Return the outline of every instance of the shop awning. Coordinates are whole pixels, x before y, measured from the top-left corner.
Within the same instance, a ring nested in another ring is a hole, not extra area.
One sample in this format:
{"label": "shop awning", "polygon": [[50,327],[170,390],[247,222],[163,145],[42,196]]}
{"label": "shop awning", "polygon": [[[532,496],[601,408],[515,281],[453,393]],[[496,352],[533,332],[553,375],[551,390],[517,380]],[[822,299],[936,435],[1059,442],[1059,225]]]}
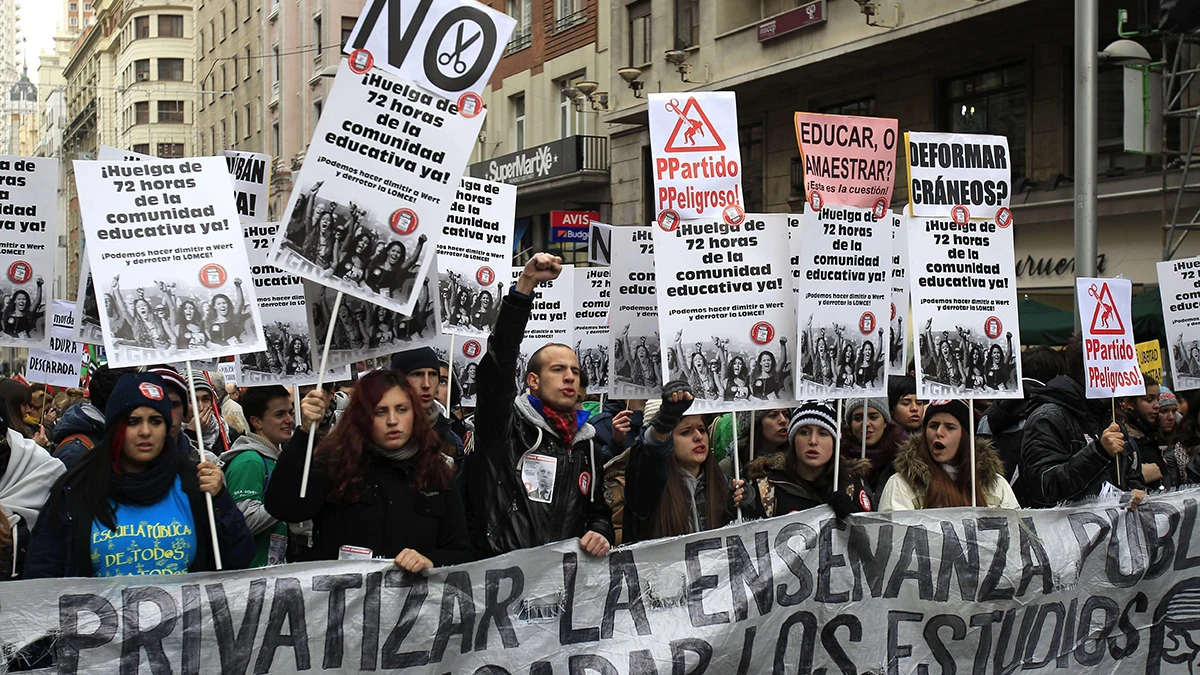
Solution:
{"label": "shop awning", "polygon": [[[1022,345],[1040,345],[1063,346],[1075,330],[1073,313],[1069,312],[1029,299],[1018,301]],[[1159,339],[1165,345],[1165,327],[1162,314],[1159,288],[1155,287],[1131,299],[1134,333],[1137,342]]]}

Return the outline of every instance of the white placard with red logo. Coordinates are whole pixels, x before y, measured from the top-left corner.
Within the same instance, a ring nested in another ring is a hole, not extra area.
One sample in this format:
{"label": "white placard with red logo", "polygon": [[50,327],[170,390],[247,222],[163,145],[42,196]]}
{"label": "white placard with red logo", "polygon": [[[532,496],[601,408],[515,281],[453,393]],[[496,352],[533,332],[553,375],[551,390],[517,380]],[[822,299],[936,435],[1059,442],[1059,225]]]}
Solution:
{"label": "white placard with red logo", "polygon": [[796,318],[800,342],[798,353],[800,380],[796,397],[802,400],[859,396],[882,396],[886,394],[886,367],[889,345],[887,326],[890,319],[890,281],[892,242],[891,221],[886,216],[878,221],[870,209],[840,206],[827,206],[819,212],[807,210],[801,220],[801,237]]}
{"label": "white placard with red logo", "polygon": [[454,341],[453,348],[453,380],[461,388],[461,406],[466,407],[475,407],[478,393],[477,384],[477,371],[481,360],[486,353],[487,341],[481,337],[465,337]]}
{"label": "white placard with red logo", "polygon": [[910,294],[907,247],[907,215],[902,210],[890,212],[887,219],[892,225],[891,294],[890,320],[888,337],[889,341],[888,375],[904,375],[908,373],[909,342],[907,338],[909,317],[909,298]]}
{"label": "white placard with red logo", "polygon": [[441,232],[484,117],[464,118],[450,102],[423,91],[409,82],[378,69],[362,74],[352,71],[348,61],[343,61],[291,192],[280,233],[272,244],[271,261],[281,269],[404,315],[415,312],[423,281],[429,274]]}
{"label": "white placard with red logo", "polygon": [[663,382],[661,378],[660,345],[653,234],[649,226],[613,226],[611,230],[611,250],[610,285],[612,300],[610,305],[609,394],[613,399],[644,399],[661,398]]}
{"label": "white placard with red logo", "polygon": [[342,50],[361,67],[370,64],[413,81],[426,89],[456,101],[469,97],[482,109],[479,93],[486,87],[493,71],[507,48],[517,21],[513,17],[471,0],[368,0]]}
{"label": "white placard with red logo", "polygon": [[[516,371],[517,391],[523,391],[526,387],[525,376],[529,358],[539,349],[549,343],[557,343],[570,346],[575,329],[574,294],[575,274],[573,265],[563,265],[561,273],[557,279],[539,284],[535,291],[530,315],[520,349]],[[509,267],[511,285],[516,284],[524,267]]]}
{"label": "white placard with red logo", "polygon": [[1011,219],[1010,205],[1011,193],[1012,158],[1006,137],[993,135],[916,132],[905,132],[909,185],[909,215],[916,217],[949,218],[952,208],[959,207],[966,210],[968,219]]}
{"label": "white placard with red logo", "polygon": [[97,298],[106,352],[113,367],[212,359],[265,349],[261,317],[229,174],[223,157],[208,157],[173,160],[149,159],[133,162],[74,162],[89,261]]}
{"label": "white placard with red logo", "polygon": [[909,282],[919,399],[931,400],[954,398],[1021,398],[1020,338],[1015,279],[1015,266],[1011,217],[1001,227],[995,219],[956,221],[945,218],[908,218]]}
{"label": "white placard with red logo", "polygon": [[438,279],[442,333],[487,337],[497,317],[507,280],[504,276],[511,263],[516,191],[516,186],[467,177],[463,177],[442,230],[437,249]]}
{"label": "white placard with red logo", "polygon": [[661,352],[661,375],[664,381],[685,380],[692,386],[694,412],[717,412],[759,409],[778,401],[787,403],[795,400],[794,371],[791,354],[796,346],[794,290],[790,270],[787,214],[748,214],[740,225],[729,225],[719,220],[687,220],[673,227],[653,226],[659,325],[663,340]]}
{"label": "white placard with red logo", "polygon": [[745,216],[741,180],[742,175],[735,94],[731,92],[693,92],[648,95],[649,120],[654,177],[654,206],[658,221],[665,222],[686,219],[713,219],[736,223]]}
{"label": "white placard with red logo", "polygon": [[1172,383],[1176,391],[1200,389],[1200,256],[1189,258],[1157,262],[1157,272],[1160,289],[1162,309],[1170,357]]}
{"label": "white placard with red logo", "polygon": [[80,383],[81,352],[79,343],[75,342],[75,303],[55,299],[52,303],[50,315],[50,342],[47,350],[29,349],[25,377],[27,381],[40,383],[56,387],[78,387]]}
{"label": "white placard with red logo", "polygon": [[579,360],[581,372],[586,373],[589,381],[588,394],[609,393],[610,328],[609,317],[611,302],[611,284],[610,267],[576,267],[574,312],[575,316],[575,338],[573,346]]}
{"label": "white placard with red logo", "polygon": [[47,348],[50,335],[47,314],[51,299],[50,287],[44,284],[54,279],[55,225],[57,221],[58,159],[11,156],[0,156],[0,272],[4,273],[0,280],[0,346],[39,348]]}
{"label": "white placard with red logo", "polygon": [[1107,279],[1078,277],[1076,281],[1076,296],[1082,330],[1086,397],[1091,398],[1106,398],[1145,395],[1145,386],[1138,359],[1131,310],[1132,280],[1119,278]]}

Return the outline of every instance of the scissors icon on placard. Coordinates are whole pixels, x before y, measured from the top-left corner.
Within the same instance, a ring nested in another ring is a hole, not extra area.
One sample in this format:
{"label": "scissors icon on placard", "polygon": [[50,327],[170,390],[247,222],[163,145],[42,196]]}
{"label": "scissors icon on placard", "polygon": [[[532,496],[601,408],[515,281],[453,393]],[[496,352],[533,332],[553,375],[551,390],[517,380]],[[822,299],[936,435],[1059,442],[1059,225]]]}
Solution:
{"label": "scissors icon on placard", "polygon": [[438,63],[443,66],[453,64],[452,68],[455,73],[460,75],[466,72],[467,66],[466,62],[461,58],[464,51],[474,43],[482,34],[482,32],[475,34],[464,42],[464,36],[465,24],[460,23],[458,27],[455,43],[454,51],[443,53],[438,56]]}

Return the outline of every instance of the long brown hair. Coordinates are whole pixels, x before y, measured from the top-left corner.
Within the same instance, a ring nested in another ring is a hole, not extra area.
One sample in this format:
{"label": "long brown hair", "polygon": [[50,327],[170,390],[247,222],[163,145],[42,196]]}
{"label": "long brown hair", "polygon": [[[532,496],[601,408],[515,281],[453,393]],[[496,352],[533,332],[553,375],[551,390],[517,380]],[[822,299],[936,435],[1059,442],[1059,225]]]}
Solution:
{"label": "long brown hair", "polygon": [[9,427],[27,438],[32,438],[34,431],[25,424],[22,408],[25,404],[31,404],[31,390],[29,386],[11,378],[0,379],[0,395],[5,401]]}
{"label": "long brown hair", "polygon": [[359,486],[374,460],[373,453],[363,452],[373,425],[375,408],[387,392],[398,387],[406,394],[412,407],[413,419],[409,443],[416,443],[415,469],[412,479],[413,487],[419,491],[430,489],[446,490],[450,484],[452,470],[442,455],[442,444],[419,403],[420,399],[405,377],[392,370],[375,370],[358,380],[342,417],[317,448],[317,457],[325,463],[333,486],[329,500],[351,503],[357,501]]}
{"label": "long brown hair", "polygon": [[[667,479],[659,504],[652,534],[656,538],[684,535],[692,533],[690,496],[673,449],[667,459]],[[729,487],[712,450],[710,441],[709,451],[700,469],[705,480],[706,516],[708,529],[723,527]],[[702,425],[701,430],[707,435],[707,428]],[[670,441],[674,444],[674,433]]]}
{"label": "long brown hair", "polygon": [[[929,449],[930,438],[927,427],[923,427],[916,450],[919,458],[928,467],[929,481],[922,504],[922,508],[971,507],[971,473],[969,463],[971,455],[969,433],[967,429],[961,429],[959,448],[949,465],[959,468],[957,477],[953,480],[933,457]],[[986,506],[986,498],[985,485],[995,476],[984,476],[976,471],[976,493],[980,506]]]}

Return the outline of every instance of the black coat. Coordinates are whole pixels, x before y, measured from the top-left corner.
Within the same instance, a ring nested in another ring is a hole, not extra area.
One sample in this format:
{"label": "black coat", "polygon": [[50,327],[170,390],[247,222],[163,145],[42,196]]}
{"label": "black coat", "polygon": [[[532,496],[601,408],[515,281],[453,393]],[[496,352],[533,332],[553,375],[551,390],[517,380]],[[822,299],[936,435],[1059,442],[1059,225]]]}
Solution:
{"label": "black coat", "polygon": [[1020,451],[1026,423],[1031,412],[1037,405],[1032,399],[1034,392],[1046,386],[1033,378],[1024,378],[1022,382],[1025,397],[1017,399],[1003,399],[993,402],[981,418],[978,433],[979,437],[990,437],[993,445],[1003,465],[1005,479],[1010,480],[1020,461]]}
{"label": "black coat", "polygon": [[305,498],[299,497],[304,468],[307,432],[297,431],[282,451],[265,492],[265,506],[270,515],[284,522],[295,523],[311,520],[314,524],[313,547],[307,553],[309,560],[336,560],[343,545],[370,549],[375,557],[393,558],[405,549],[413,549],[428,558],[436,566],[459,564],[473,559],[462,501],[456,489],[416,491],[412,485],[413,460],[394,461],[374,456],[368,449],[363,452],[363,477],[358,486],[358,496],[355,502],[331,501],[329,495],[333,488],[325,462],[314,456]]}
{"label": "black coat", "polygon": [[757,458],[747,465],[748,489],[752,491],[743,506],[751,517],[775,517],[806,510],[827,504],[831,506],[839,517],[876,510],[875,498],[867,483],[872,468],[869,460],[842,456],[840,463],[840,476],[837,493],[833,491],[832,460],[827,464],[825,473],[813,482],[805,481],[787,470],[786,463],[791,453],[791,449],[768,456]]}
{"label": "black coat", "polygon": [[[669,436],[663,441],[656,441],[648,427],[641,433],[629,451],[625,472],[623,533],[622,544],[627,544],[660,536],[655,532],[658,515],[666,490],[669,472],[673,470],[670,458],[674,452],[673,437]],[[706,487],[708,479],[725,480],[719,469],[715,471],[716,463],[712,462],[716,476],[706,476],[702,469],[693,499],[694,512],[692,518],[693,531],[704,531],[722,527],[735,520],[736,512],[732,499],[732,491],[726,491],[727,499],[721,510],[721,522],[709,522]]]}
{"label": "black coat", "polygon": [[1050,507],[1062,502],[1097,496],[1106,481],[1124,490],[1144,489],[1137,452],[1130,450],[1119,455],[1121,477],[1118,481],[1117,461],[1101,446],[1101,434],[1112,422],[1110,403],[1107,399],[1087,399],[1082,385],[1065,375],[1055,378],[1031,397],[1034,408],[1030,414],[1023,433],[1018,472],[1013,489],[1020,503],[1027,507]]}
{"label": "black coat", "polygon": [[[582,536],[590,530],[614,541],[610,509],[604,498],[603,449],[595,442],[593,426],[585,423],[569,442],[560,438],[523,395],[518,396],[515,383],[516,364],[532,304],[532,297],[509,293],[503,301],[485,353],[477,370],[478,393],[472,451],[464,458],[463,466],[472,520],[478,524],[474,545],[480,553],[491,556]],[[523,457],[531,452],[556,458],[554,487],[550,503],[529,500],[522,476]]]}

